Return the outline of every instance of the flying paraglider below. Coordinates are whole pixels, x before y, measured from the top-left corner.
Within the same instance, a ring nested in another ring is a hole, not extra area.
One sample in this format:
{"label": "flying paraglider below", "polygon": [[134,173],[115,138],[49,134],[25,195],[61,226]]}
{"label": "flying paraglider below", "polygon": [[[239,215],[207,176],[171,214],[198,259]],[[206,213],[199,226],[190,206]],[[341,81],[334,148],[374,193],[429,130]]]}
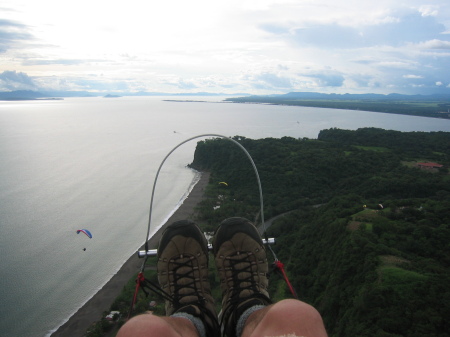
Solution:
{"label": "flying paraglider below", "polygon": [[79,229],[81,230],[77,230],[76,233],[78,234],[83,233],[91,239],[92,237],[92,235],[90,231],[86,229]]}

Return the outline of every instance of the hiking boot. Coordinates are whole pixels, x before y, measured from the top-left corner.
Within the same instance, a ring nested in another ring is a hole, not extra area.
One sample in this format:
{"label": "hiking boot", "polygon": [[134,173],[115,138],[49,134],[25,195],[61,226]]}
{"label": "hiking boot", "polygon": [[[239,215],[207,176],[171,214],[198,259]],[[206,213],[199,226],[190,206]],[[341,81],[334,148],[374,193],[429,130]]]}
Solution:
{"label": "hiking boot", "polygon": [[220,336],[219,326],[210,287],[208,275],[208,251],[207,242],[202,232],[195,223],[187,220],[184,220],[175,222],[166,228],[161,238],[158,251],[158,258],[157,267],[158,279],[161,289],[170,295],[171,301],[166,300],[165,307],[167,316],[171,315],[182,316],[185,314],[189,314],[201,320],[205,326],[206,336]]}
{"label": "hiking boot", "polygon": [[226,336],[231,337],[235,337],[237,332],[236,327],[241,316],[246,310],[256,306],[262,307],[271,304],[268,292],[268,280],[267,276],[268,270],[268,264],[264,245],[260,236],[255,226],[249,220],[242,218],[235,217],[224,220],[217,229],[213,241],[213,249],[216,265],[220,278],[222,294],[222,310],[219,316],[222,328]]}

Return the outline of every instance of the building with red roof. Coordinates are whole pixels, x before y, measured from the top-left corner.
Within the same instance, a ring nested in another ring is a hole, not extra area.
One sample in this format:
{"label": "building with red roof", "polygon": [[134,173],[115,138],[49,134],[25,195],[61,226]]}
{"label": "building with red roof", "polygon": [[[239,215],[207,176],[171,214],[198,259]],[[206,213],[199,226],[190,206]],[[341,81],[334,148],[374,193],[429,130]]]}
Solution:
{"label": "building with red roof", "polygon": [[444,166],[442,165],[437,163],[429,162],[423,162],[421,163],[417,163],[417,165],[419,168],[426,169],[438,169]]}

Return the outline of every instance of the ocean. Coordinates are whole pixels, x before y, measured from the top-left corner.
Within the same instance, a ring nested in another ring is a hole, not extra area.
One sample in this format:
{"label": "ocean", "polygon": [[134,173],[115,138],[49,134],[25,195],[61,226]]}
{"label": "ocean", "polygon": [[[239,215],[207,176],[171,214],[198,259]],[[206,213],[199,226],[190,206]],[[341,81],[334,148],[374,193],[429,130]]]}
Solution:
{"label": "ocean", "polygon": [[[359,111],[253,104],[224,103],[217,97],[194,98],[205,102],[185,102],[165,101],[163,97],[131,97],[109,98],[96,97],[92,98],[72,98],[50,101],[26,101],[0,102],[0,249],[2,257],[0,261],[0,296],[2,303],[0,310],[0,337],[47,337],[60,326],[111,278],[121,266],[145,241],[151,192],[156,172],[163,158],[176,146],[187,139],[202,134],[219,134],[230,137],[237,135],[256,139],[270,137],[316,138],[320,130],[333,127],[348,129],[375,127],[403,131],[450,131],[450,121],[446,120]],[[185,166],[192,161],[197,139],[182,145],[168,158],[161,171],[156,187],[151,230],[152,234],[177,209],[198,179],[198,174]],[[77,229],[88,229],[92,234],[92,240],[83,234],[76,234]]]}

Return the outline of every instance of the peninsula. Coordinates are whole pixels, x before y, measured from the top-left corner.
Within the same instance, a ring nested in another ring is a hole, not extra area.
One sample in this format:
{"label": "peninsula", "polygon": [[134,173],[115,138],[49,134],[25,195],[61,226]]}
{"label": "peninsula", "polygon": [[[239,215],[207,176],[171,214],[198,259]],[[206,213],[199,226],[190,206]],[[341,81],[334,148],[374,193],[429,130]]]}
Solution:
{"label": "peninsula", "polygon": [[377,94],[329,94],[309,92],[292,92],[287,94],[275,95],[238,97],[225,99],[225,101],[237,103],[252,103],[282,105],[303,106],[308,107],[341,109],[369,111],[378,112],[438,118],[450,119],[450,95],[411,95],[391,94],[387,95]]}

